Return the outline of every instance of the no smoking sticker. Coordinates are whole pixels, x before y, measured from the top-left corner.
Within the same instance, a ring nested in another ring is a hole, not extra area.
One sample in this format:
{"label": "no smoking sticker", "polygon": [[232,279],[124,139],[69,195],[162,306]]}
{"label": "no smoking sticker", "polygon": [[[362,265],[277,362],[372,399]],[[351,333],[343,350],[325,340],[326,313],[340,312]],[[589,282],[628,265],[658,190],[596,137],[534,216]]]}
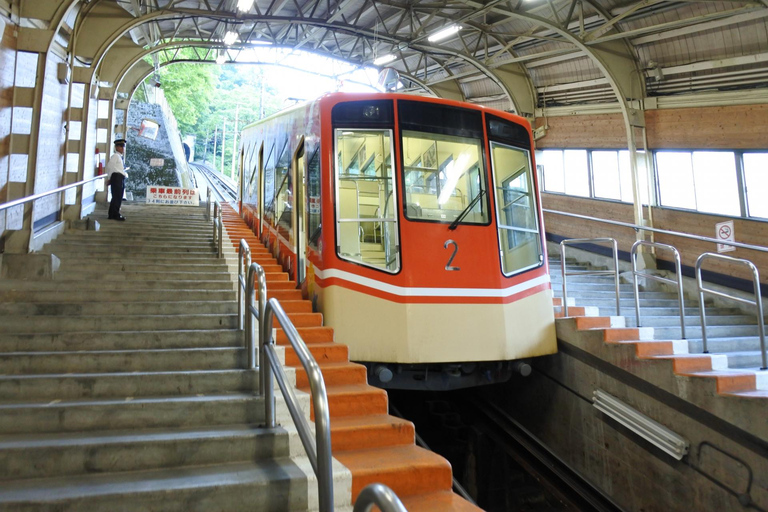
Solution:
{"label": "no smoking sticker", "polygon": [[[726,221],[728,222],[717,223],[715,227],[715,237],[719,240],[735,242],[734,235],[734,225],[733,221]],[[736,250],[734,246],[717,243],[717,249],[718,253],[728,252]]]}

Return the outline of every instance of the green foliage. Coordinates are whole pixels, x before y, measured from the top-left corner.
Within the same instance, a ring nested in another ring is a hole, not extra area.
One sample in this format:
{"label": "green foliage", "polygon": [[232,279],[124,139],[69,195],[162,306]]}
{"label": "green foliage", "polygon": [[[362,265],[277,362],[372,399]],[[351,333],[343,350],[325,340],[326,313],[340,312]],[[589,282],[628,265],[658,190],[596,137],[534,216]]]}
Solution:
{"label": "green foliage", "polygon": [[174,63],[160,69],[160,79],[167,100],[177,120],[182,133],[192,132],[210,103],[213,101],[219,78],[217,66],[193,63]]}

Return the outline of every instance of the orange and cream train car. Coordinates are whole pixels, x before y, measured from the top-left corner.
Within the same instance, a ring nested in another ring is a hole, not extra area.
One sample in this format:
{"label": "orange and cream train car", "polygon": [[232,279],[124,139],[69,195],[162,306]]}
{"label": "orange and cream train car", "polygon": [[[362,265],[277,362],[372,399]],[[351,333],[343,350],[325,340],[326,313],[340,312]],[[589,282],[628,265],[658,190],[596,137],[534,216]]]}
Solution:
{"label": "orange and cream train car", "polygon": [[495,382],[509,378],[515,360],[556,352],[551,286],[548,275],[537,179],[534,170],[531,130],[526,120],[517,116],[460,102],[398,94],[338,94],[331,94],[250,125],[242,133],[241,209],[263,238],[335,332],[336,341],[349,345],[350,359],[367,364],[370,383],[393,388],[449,389]]}

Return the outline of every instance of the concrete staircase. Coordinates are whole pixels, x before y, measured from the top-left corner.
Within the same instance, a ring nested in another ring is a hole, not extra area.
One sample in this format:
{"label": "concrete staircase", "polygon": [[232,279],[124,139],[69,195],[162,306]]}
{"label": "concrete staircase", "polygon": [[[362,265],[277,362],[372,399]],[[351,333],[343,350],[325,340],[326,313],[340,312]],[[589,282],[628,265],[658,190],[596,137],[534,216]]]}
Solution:
{"label": "concrete staircase", "polygon": [[[210,224],[204,221],[201,208],[154,207],[125,204],[126,222],[109,221],[101,208],[92,216],[102,224],[99,231],[70,231],[43,249],[62,259],[55,281],[0,281],[0,510],[93,511],[154,510],[160,511],[227,510],[311,510],[316,499],[314,476],[288,420],[276,429],[262,429],[263,402],[254,395],[258,380],[257,372],[242,370],[245,357],[237,325],[234,283],[225,261],[215,259]],[[272,277],[287,282],[287,276],[276,269]],[[349,497],[341,495],[340,506],[349,505]]]}
{"label": "concrete staircase", "polygon": [[[717,390],[724,394],[757,397],[768,397],[768,371],[760,371],[761,357],[756,316],[744,314],[735,308],[726,308],[710,305],[706,307],[709,354],[702,354],[702,332],[697,298],[685,296],[685,311],[686,339],[682,339],[677,294],[655,291],[640,291],[641,327],[636,327],[633,290],[631,284],[620,284],[621,316],[616,316],[615,301],[615,289],[612,277],[586,276],[568,276],[569,317],[585,316],[594,318],[580,321],[582,326],[587,328],[610,329],[605,335],[618,342],[638,344],[638,354],[646,358],[671,360],[676,372],[682,375],[712,378],[718,381]],[[562,318],[562,280],[560,260],[554,258],[549,261],[554,295],[556,299],[556,315]],[[589,264],[568,260],[567,270],[594,270]]]}

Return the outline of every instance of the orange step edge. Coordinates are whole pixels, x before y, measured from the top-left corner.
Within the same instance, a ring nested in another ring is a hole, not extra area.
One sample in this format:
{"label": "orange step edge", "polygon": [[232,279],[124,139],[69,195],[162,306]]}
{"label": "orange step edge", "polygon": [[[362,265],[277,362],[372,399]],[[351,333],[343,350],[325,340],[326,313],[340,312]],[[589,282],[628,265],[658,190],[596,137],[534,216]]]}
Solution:
{"label": "orange step edge", "polygon": [[[348,346],[333,342],[333,330],[322,325],[322,315],[311,313],[311,302],[308,312],[295,304],[309,301],[302,298],[301,293],[289,279],[287,272],[267,276],[268,296],[292,302],[290,308],[301,310],[289,313],[289,317],[307,319],[320,317],[320,326],[297,326],[297,330],[320,365],[328,389],[333,455],[352,472],[352,503],[365,485],[376,482],[384,483],[394,490],[412,512],[435,510],[476,511],[480,510],[451,491],[451,466],[444,458],[414,445],[415,432],[412,422],[388,415],[388,397],[385,391],[368,385],[364,366],[348,362]],[[225,228],[232,228],[232,234],[243,234],[248,241],[252,235],[254,244],[261,248],[261,243],[233,208],[227,204],[223,215]],[[291,346],[286,346],[286,365],[296,367],[297,388],[309,388],[306,376]],[[284,345],[289,344],[284,332],[275,322],[277,329],[277,343]],[[262,251],[251,252],[263,256]]]}

